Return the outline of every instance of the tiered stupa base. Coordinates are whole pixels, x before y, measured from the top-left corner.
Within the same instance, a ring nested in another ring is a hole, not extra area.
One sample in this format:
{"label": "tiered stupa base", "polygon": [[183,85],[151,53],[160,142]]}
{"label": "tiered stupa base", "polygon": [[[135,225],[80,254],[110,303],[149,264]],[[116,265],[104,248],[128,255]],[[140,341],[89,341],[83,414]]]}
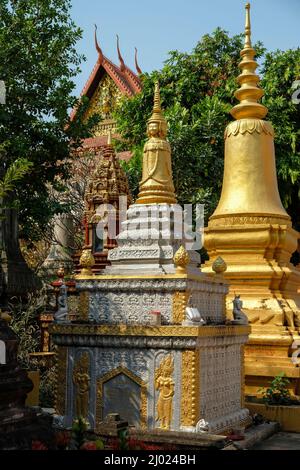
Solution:
{"label": "tiered stupa base", "polygon": [[[117,413],[130,424],[143,429],[161,429],[198,431],[204,420],[204,429],[214,433],[220,433],[249,422],[249,412],[243,406],[243,349],[249,330],[247,326],[227,325],[225,321],[225,299],[228,288],[221,278],[212,280],[197,269],[197,254],[192,255],[194,260],[185,273],[179,274],[172,258],[182,241],[176,237],[174,221],[177,208],[173,205],[132,205],[128,211],[128,218],[118,239],[118,248],[111,250],[109,255],[112,265],[100,276],[78,275],[76,286],[78,305],[76,314],[78,320],[69,325],[56,324],[51,327],[54,342],[58,348],[59,369],[58,373],[57,412],[63,424],[69,427],[79,412],[88,420],[92,429],[96,429],[108,413]],[[187,319],[187,306],[197,308],[207,326]],[[86,388],[81,386],[85,379]]]}
{"label": "tiered stupa base", "polygon": [[298,365],[299,360],[293,357],[299,348],[300,340],[299,334],[300,320],[300,296],[297,291],[300,284],[300,270],[289,262],[291,249],[289,245],[295,242],[295,232],[290,228],[290,223],[279,218],[264,217],[265,223],[259,223],[262,217],[236,217],[218,219],[212,219],[206,232],[206,243],[210,256],[210,261],[205,264],[203,272],[212,274],[212,264],[217,257],[221,255],[227,264],[228,268],[224,276],[230,287],[229,293],[226,304],[228,318],[232,318],[232,301],[235,294],[239,294],[243,302],[243,311],[247,314],[251,328],[251,333],[245,351],[246,395],[259,395],[258,391],[261,387],[268,386],[274,377],[283,372],[291,381],[290,387],[291,393],[300,396],[300,369]]}

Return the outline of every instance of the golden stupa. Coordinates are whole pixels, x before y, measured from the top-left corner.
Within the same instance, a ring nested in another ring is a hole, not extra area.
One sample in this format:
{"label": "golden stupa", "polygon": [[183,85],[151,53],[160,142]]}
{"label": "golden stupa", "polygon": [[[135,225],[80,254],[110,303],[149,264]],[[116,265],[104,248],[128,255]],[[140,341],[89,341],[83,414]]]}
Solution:
{"label": "golden stupa", "polygon": [[224,259],[228,267],[224,276],[231,286],[227,302],[227,313],[231,316],[234,294],[240,294],[251,328],[250,340],[245,349],[246,394],[256,394],[259,387],[269,383],[271,378],[284,371],[291,380],[291,391],[300,396],[300,369],[295,363],[295,340],[299,339],[298,332],[300,324],[300,271],[290,263],[291,255],[297,250],[299,233],[293,230],[291,219],[284,209],[279,196],[275,163],[274,134],[272,124],[264,119],[268,112],[267,108],[258,102],[265,93],[259,86],[259,78],[255,71],[258,65],[254,59],[255,53],[251,43],[250,4],[246,4],[245,46],[241,53],[240,73],[238,80],[240,87],[234,95],[240,102],[230,111],[235,120],[228,125],[225,132],[225,151],[224,174],[222,193],[217,209],[209,220],[204,243],[211,260],[204,266],[203,271],[209,273],[215,260],[220,256]]}

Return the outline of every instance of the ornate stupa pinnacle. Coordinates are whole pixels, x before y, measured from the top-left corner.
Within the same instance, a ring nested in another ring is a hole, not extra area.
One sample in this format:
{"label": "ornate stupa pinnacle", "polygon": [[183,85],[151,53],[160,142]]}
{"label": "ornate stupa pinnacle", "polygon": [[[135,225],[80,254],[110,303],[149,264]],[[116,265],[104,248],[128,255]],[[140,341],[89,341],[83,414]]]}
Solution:
{"label": "ornate stupa pinnacle", "polygon": [[255,72],[258,66],[257,62],[254,59],[256,53],[252,47],[251,40],[250,4],[246,3],[246,8],[245,43],[244,48],[241,52],[242,61],[240,62],[239,67],[241,69],[241,73],[237,79],[240,87],[235,93],[235,97],[240,101],[240,104],[236,105],[231,111],[232,116],[236,119],[251,118],[264,119],[268,112],[267,108],[258,102],[263,96],[264,92],[258,85],[260,78]]}
{"label": "ornate stupa pinnacle", "polygon": [[182,244],[175,254],[173,260],[176,266],[176,273],[179,274],[185,274],[187,271],[187,267],[190,263],[190,256]]}
{"label": "ornate stupa pinnacle", "polygon": [[253,217],[274,215],[288,219],[288,216],[281,203],[278,189],[275,160],[274,139],[274,130],[271,123],[264,119],[267,113],[267,108],[258,102],[265,92],[258,86],[259,78],[255,71],[258,65],[254,59],[255,53],[251,43],[250,5],[246,4],[246,13],[245,42],[244,48],[241,52],[242,60],[239,66],[241,73],[238,78],[240,87],[235,94],[240,103],[231,110],[231,115],[237,119],[229,124],[225,131],[225,151],[223,184],[221,197],[217,208],[209,220],[212,221],[217,218],[222,218],[238,214],[242,217],[249,216]]}
{"label": "ornate stupa pinnacle", "polygon": [[147,134],[149,138],[144,147],[142,179],[140,183],[140,192],[136,204],[144,204],[161,203],[176,204],[176,196],[172,176],[171,153],[170,145],[166,139],[167,133],[167,122],[164,117],[161,107],[159,83],[157,82],[155,86],[153,111],[147,125]]}

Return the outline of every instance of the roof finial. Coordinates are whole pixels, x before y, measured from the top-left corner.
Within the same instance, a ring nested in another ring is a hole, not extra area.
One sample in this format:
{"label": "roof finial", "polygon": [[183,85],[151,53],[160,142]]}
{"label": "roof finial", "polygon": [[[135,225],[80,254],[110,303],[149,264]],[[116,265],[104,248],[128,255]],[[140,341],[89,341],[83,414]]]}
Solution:
{"label": "roof finial", "polygon": [[138,53],[136,46],[135,48],[135,65],[137,72],[139,75],[142,74],[142,70],[140,68],[138,64],[137,57],[137,51]]}
{"label": "roof finial", "polygon": [[98,53],[99,54],[98,59],[98,63],[100,63],[101,64],[103,60],[103,54],[102,50],[99,45],[98,43],[97,36],[97,26],[95,23],[94,27],[95,25],[95,30],[94,34],[95,38],[95,46]]}
{"label": "roof finial", "polygon": [[251,44],[251,34],[250,11],[250,5],[248,2],[245,7],[246,9],[245,44],[244,48],[241,52],[242,59],[239,65],[241,72],[237,80],[240,86],[240,88],[235,92],[235,96],[240,102],[240,104],[236,105],[231,111],[232,116],[236,119],[252,118],[253,119],[264,119],[268,112],[267,108],[257,101],[263,97],[264,92],[258,85],[260,80],[259,76],[255,73],[258,66],[257,62],[254,59],[256,53]]}
{"label": "roof finial", "polygon": [[252,47],[251,40],[251,28],[250,11],[250,7],[251,9],[250,3],[247,3],[245,7],[246,9],[246,15],[245,34],[245,48],[250,48]]}
{"label": "roof finial", "polygon": [[120,69],[123,73],[124,72],[126,67],[125,68],[125,64],[120,51],[119,44],[119,36],[117,35],[116,34],[117,38],[117,50],[120,63]]}

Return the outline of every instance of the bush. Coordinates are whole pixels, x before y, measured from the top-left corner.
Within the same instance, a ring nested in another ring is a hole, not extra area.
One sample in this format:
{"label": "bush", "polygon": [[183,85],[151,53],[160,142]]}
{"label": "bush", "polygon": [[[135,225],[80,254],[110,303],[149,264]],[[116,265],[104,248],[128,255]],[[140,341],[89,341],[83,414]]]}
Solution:
{"label": "bush", "polygon": [[270,385],[267,389],[261,389],[258,391],[263,391],[263,400],[266,404],[271,405],[292,405],[293,403],[290,393],[288,389],[288,386],[290,382],[283,372],[276,376],[273,380]]}

